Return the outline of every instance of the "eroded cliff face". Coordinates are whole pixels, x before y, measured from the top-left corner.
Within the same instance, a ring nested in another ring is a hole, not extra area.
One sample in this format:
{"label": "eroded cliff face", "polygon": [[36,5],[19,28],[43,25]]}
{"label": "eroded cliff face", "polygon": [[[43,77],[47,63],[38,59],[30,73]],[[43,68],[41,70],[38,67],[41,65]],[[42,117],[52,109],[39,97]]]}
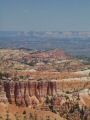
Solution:
{"label": "eroded cliff face", "polygon": [[[83,80],[78,79],[78,80],[73,80],[74,79],[70,80],[70,81],[66,80],[65,81],[63,80],[55,82],[57,83],[57,92],[59,90],[59,91],[67,92],[68,91],[68,92],[74,92],[74,91],[78,91],[79,92],[80,90],[83,90],[83,89],[89,89],[90,88],[90,80],[85,81],[85,78],[83,78]],[[58,93],[58,92],[57,93]]]}
{"label": "eroded cliff face", "polygon": [[[57,91],[56,82],[49,81],[47,82],[41,81],[35,82],[37,81],[19,81],[15,82],[11,81],[4,81],[3,85],[5,93],[6,93],[6,96],[8,100],[8,102],[12,104],[12,103],[17,105],[20,106],[28,106],[35,103],[36,105],[38,100],[39,103],[41,100],[41,98],[43,98],[48,95],[52,96],[56,94]],[[36,98],[34,102],[34,98],[32,101],[32,96],[35,96]]]}
{"label": "eroded cliff face", "polygon": [[31,80],[23,81],[10,81],[6,80],[8,81],[2,81],[4,82],[0,83],[0,99],[1,101],[5,101],[5,102],[7,101],[12,104],[15,104],[19,106],[28,106],[33,104],[37,105],[44,100],[44,99],[47,95],[50,96],[59,95],[60,91],[65,91],[63,92],[71,91],[69,92],[78,91],[86,88],[90,88],[90,81],[80,80],[72,80],[68,81],[66,80],[62,80],[58,81],[60,80],[44,81],[45,80],[41,81],[35,81]]}

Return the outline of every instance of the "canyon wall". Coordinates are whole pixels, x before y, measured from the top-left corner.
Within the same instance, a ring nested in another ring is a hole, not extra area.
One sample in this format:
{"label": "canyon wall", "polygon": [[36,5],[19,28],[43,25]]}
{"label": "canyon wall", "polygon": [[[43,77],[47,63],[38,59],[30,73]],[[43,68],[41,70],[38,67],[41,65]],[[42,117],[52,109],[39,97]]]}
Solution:
{"label": "canyon wall", "polygon": [[[14,103],[19,106],[29,106],[31,104],[37,104],[37,101],[40,102],[41,100],[41,98],[43,98],[48,95],[52,96],[56,94],[57,90],[56,86],[56,82],[47,81],[49,82],[37,81],[39,82],[33,81],[34,82],[30,81],[19,81],[15,82],[11,81],[4,81],[3,85],[1,86],[4,87],[4,90],[6,94],[7,100],[8,98],[9,103],[13,103],[14,105]],[[37,100],[35,100],[35,101],[33,100],[32,102],[32,96],[35,96]],[[3,88],[2,89],[3,91]]]}
{"label": "canyon wall", "polygon": [[74,80],[74,78],[71,80],[65,80],[57,81],[57,93],[58,91],[69,92],[75,92],[73,91],[79,92],[81,90],[86,89],[90,89],[90,80],[85,80],[83,77],[83,80],[80,80],[78,77],[78,80]]}
{"label": "canyon wall", "polygon": [[6,101],[12,104],[15,104],[19,106],[28,106],[34,104],[39,104],[48,94],[48,96],[52,96],[56,95],[60,93],[61,95],[61,91],[68,92],[66,91],[70,92],[77,91],[81,90],[85,88],[90,88],[90,81],[82,81],[76,80],[66,81],[68,80],[64,81],[60,80],[46,81],[29,81],[31,80],[25,81],[10,81],[6,80],[0,83],[0,101],[2,101],[6,102]]}

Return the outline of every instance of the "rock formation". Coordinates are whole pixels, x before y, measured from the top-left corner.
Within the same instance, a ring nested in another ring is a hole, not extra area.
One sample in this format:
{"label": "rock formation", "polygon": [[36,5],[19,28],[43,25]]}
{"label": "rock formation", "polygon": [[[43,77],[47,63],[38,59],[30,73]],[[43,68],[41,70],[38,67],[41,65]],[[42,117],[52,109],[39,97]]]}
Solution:
{"label": "rock formation", "polygon": [[20,106],[28,106],[32,104],[31,102],[32,102],[31,98],[33,97],[31,96],[35,96],[39,102],[41,99],[42,98],[43,98],[48,95],[51,96],[55,95],[57,91],[56,84],[56,82],[48,81],[49,82],[43,81],[37,81],[39,82],[35,81],[31,81],[27,80],[29,81],[15,81],[17,82],[13,81],[4,81],[3,84],[3,91],[5,92],[7,100],[8,100],[8,102],[12,104],[12,103],[17,105]]}
{"label": "rock formation", "polygon": [[[41,80],[37,81],[33,80],[19,81],[14,81],[4,80],[4,81],[0,83],[0,101],[5,101],[3,102],[7,101],[12,104],[16,104],[18,106],[30,106],[35,103],[35,104],[39,102],[43,102],[42,101],[47,95],[49,96],[60,95],[62,90],[64,92],[65,92],[69,91],[67,92],[79,91],[85,88],[90,88],[90,83],[89,81],[85,81],[81,82],[80,80],[76,81],[77,80],[66,81],[68,80],[64,81],[66,80],[54,81],[55,80],[49,81]],[[35,97],[35,102],[34,100]]]}

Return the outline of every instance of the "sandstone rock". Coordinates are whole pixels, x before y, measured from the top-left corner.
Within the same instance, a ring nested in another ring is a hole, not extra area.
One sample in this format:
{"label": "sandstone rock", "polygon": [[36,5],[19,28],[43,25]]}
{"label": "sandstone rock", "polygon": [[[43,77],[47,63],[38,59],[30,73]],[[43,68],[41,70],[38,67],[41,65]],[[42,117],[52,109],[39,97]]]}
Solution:
{"label": "sandstone rock", "polygon": [[[48,81],[49,82],[43,81],[31,81],[27,80],[29,81],[15,81],[17,82],[13,81],[4,81],[4,87],[6,95],[7,98],[9,103],[14,103],[19,106],[28,106],[32,104],[32,99],[31,101],[32,96],[35,96],[35,101],[39,100],[37,101],[42,101],[43,98],[48,95],[52,96],[56,94],[57,90],[56,86],[56,82]],[[35,102],[37,103],[39,102]]]}

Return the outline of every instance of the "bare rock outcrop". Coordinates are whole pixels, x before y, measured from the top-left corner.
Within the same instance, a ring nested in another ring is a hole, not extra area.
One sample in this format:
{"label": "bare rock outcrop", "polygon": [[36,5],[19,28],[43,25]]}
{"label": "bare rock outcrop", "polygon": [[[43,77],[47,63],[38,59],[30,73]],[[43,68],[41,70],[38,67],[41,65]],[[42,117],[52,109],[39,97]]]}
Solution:
{"label": "bare rock outcrop", "polygon": [[13,81],[4,81],[3,84],[5,85],[3,85],[5,93],[6,93],[6,96],[8,100],[8,102],[12,104],[12,103],[17,105],[20,106],[28,106],[32,104],[32,99],[31,101],[32,96],[35,96],[37,99],[38,100],[40,101],[41,99],[48,95],[51,96],[55,95],[57,91],[56,82],[51,81],[45,82],[47,81],[31,81],[27,80],[29,81],[15,81],[17,82]]}

